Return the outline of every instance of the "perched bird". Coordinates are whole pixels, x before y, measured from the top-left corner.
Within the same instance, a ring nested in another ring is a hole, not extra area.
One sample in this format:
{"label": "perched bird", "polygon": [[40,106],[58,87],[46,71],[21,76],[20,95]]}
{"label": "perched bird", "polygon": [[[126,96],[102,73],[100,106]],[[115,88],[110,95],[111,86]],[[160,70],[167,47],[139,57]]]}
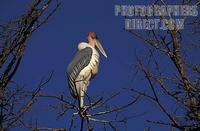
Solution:
{"label": "perched bird", "polygon": [[99,54],[96,48],[100,49],[99,50],[103,55],[103,56],[107,58],[107,56],[97,36],[94,32],[89,32],[87,36],[88,42],[89,43],[83,42],[79,43],[78,46],[78,51],[73,59],[68,66],[67,69],[68,84],[70,89],[71,95],[76,99],[78,99],[80,108],[83,108],[84,104],[84,96],[87,90],[87,88],[91,79],[95,77],[98,72],[99,62]]}

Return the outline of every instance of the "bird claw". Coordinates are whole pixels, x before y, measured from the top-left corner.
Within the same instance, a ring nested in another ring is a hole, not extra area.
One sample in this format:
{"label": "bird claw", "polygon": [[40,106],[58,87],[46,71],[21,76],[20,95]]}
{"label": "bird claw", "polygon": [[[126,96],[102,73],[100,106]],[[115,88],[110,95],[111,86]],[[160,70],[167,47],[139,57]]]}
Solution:
{"label": "bird claw", "polygon": [[89,106],[84,106],[80,108],[79,113],[81,116],[81,117],[85,117],[87,114],[87,110]]}

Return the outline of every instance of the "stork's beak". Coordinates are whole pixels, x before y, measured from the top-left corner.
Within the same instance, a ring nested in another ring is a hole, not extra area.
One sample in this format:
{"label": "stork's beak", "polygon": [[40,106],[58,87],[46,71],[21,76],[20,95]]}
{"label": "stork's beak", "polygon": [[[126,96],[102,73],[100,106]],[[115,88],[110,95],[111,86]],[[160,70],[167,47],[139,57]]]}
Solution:
{"label": "stork's beak", "polygon": [[107,56],[99,40],[97,38],[96,40],[96,46],[103,55],[106,59],[107,57]]}

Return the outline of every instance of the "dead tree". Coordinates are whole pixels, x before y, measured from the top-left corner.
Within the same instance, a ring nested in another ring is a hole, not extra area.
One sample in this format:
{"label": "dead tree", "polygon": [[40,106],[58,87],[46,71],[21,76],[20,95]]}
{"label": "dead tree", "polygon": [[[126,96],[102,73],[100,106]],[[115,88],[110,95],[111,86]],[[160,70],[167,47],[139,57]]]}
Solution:
{"label": "dead tree", "polygon": [[[34,31],[38,30],[43,24],[47,23],[50,17],[55,13],[59,6],[61,2],[54,0],[47,0],[43,1],[39,0],[34,0],[26,12],[18,18],[3,24],[0,24],[0,130],[7,130],[13,127],[20,126],[26,126],[26,124],[22,119],[25,113],[30,110],[33,104],[37,101],[36,97],[51,78],[52,74],[51,76],[45,80],[41,80],[37,87],[32,91],[31,96],[26,96],[26,90],[22,87],[16,84],[17,82],[12,81],[16,73],[20,66],[21,61],[24,55],[24,52],[28,43],[28,41]],[[53,8],[49,8],[50,5],[54,6]]]}
{"label": "dead tree", "polygon": [[[200,55],[199,36],[199,23],[200,18],[198,17],[192,18],[184,17],[185,21],[185,30],[180,30],[175,27],[174,29],[165,31],[161,30],[152,30],[144,32],[142,31],[138,32],[134,30],[125,30],[129,33],[135,37],[139,38],[142,42],[146,44],[146,53],[136,53],[136,57],[137,63],[135,67],[135,71],[137,72],[136,78],[141,78],[136,80],[145,83],[146,88],[145,86],[141,91],[141,87],[135,87],[129,90],[135,93],[140,95],[154,103],[157,108],[166,116],[166,120],[146,120],[149,122],[155,124],[169,126],[173,131],[173,127],[174,128],[185,131],[200,130],[200,66],[199,59]],[[199,6],[199,1],[189,1],[177,1],[177,4],[191,4]],[[164,5],[168,5],[167,1],[161,0],[151,4]],[[161,14],[160,18],[161,20],[165,19],[169,19],[171,17],[162,16]]]}
{"label": "dead tree", "polygon": [[[125,91],[123,89],[118,92],[112,93],[107,94],[107,96],[101,96],[100,98],[86,94],[85,103],[85,110],[81,110],[79,107],[78,101],[73,99],[71,96],[66,96],[66,93],[62,94],[59,96],[42,93],[37,96],[44,99],[49,99],[56,100],[59,102],[58,103],[54,105],[50,104],[51,109],[58,111],[57,115],[57,119],[63,117],[69,120],[71,122],[69,123],[65,123],[67,124],[67,128],[66,130],[72,131],[76,129],[76,130],[85,131],[83,130],[91,131],[96,130],[96,128],[104,130],[111,130],[116,131],[120,128],[121,129],[125,127],[129,119],[136,117],[137,115],[130,114],[128,115],[126,114],[127,108],[129,108],[135,104],[139,99],[140,95],[135,96],[137,97],[130,96],[128,101],[128,99],[125,100],[129,102],[123,103],[118,103],[112,102],[117,99],[121,99],[121,97],[124,97],[123,91]],[[125,93],[128,94],[127,90]],[[141,115],[143,114],[138,114]],[[36,128],[39,129],[41,128]]]}

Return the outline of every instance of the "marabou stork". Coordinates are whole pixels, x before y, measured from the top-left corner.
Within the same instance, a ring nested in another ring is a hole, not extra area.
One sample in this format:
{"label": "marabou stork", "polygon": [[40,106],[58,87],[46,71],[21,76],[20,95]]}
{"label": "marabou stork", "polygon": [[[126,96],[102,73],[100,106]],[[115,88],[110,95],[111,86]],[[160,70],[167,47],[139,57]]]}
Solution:
{"label": "marabou stork", "polygon": [[103,56],[107,58],[107,56],[97,36],[94,32],[89,32],[87,36],[88,42],[89,43],[83,42],[79,43],[78,46],[78,51],[73,59],[69,65],[68,64],[67,71],[68,83],[70,90],[72,96],[79,101],[79,107],[82,108],[83,108],[84,104],[84,96],[87,90],[87,86],[88,86],[91,79],[94,78],[98,71],[99,63],[99,54],[96,48],[100,49],[99,50],[103,55]]}

